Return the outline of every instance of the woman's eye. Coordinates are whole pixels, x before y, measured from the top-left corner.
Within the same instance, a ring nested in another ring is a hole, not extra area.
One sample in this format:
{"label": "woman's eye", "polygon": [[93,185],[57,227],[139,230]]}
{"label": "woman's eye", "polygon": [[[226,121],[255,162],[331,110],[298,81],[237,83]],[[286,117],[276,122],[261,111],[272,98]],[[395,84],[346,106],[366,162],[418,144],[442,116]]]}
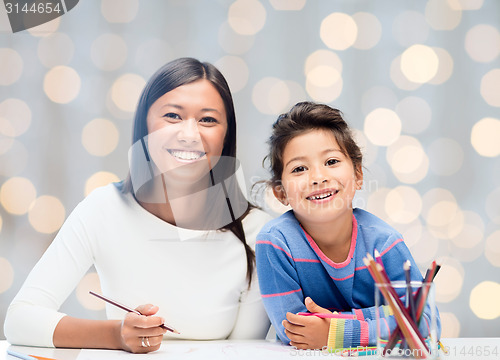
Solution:
{"label": "woman's eye", "polygon": [[339,162],[337,159],[329,159],[328,161],[327,159],[326,165],[329,166],[335,165],[335,164]]}
{"label": "woman's eye", "polygon": [[297,173],[305,171],[307,169],[303,166],[297,166],[299,167],[295,167],[292,171],[292,173]]}
{"label": "woman's eye", "polygon": [[218,120],[212,117],[204,117],[199,120],[199,121],[204,124],[209,125],[218,123]]}
{"label": "woman's eye", "polygon": [[168,113],[163,116],[164,117],[168,119],[166,120],[181,120],[180,116],[178,114],[172,113]]}

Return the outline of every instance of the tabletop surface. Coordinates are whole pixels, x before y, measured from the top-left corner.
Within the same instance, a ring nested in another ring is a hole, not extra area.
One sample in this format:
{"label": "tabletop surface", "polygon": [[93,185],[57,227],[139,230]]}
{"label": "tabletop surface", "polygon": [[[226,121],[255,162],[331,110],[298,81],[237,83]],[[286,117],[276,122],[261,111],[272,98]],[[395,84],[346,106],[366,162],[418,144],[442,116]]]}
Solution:
{"label": "tabletop surface", "polygon": [[[129,359],[133,360],[166,359],[242,359],[257,359],[261,360],[270,359],[327,358],[340,358],[334,354],[329,354],[316,350],[297,350],[292,347],[283,345],[279,342],[275,342],[263,340],[235,341],[230,340],[212,341],[164,341],[160,350],[147,354],[131,354],[123,351],[80,349],[60,349],[33,347],[13,346],[3,339],[0,343],[0,360],[20,360],[7,354],[8,349],[24,354],[28,354],[60,360],[125,360]],[[444,360],[467,359],[489,360],[500,359],[500,338],[455,338],[451,339],[442,339],[442,342],[449,354],[439,351],[439,358]],[[376,358],[376,356],[366,356],[365,359]]]}

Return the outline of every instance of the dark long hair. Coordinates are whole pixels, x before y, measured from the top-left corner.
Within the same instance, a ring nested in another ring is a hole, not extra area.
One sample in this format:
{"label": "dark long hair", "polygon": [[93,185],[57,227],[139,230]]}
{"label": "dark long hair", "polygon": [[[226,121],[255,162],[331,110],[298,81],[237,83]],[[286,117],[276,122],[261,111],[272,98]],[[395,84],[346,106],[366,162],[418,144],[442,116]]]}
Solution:
{"label": "dark long hair", "polygon": [[[147,120],[147,114],[152,104],[162,96],[176,88],[202,79],[208,80],[216,89],[222,98],[225,107],[228,125],[221,157],[225,159],[234,159],[234,161],[220,161],[211,171],[212,181],[216,177],[217,182],[225,180],[235,174],[236,168],[236,119],[232,96],[228,85],[224,77],[216,67],[209,63],[190,58],[179,58],[164,65],[152,76],[146,85],[140,97],[134,119],[132,145],[142,141],[148,135]],[[226,231],[231,230],[243,244],[245,249],[247,262],[247,279],[250,286],[255,265],[255,254],[247,243],[241,220],[255,207],[246,200],[238,187],[234,187],[229,190],[233,195],[236,191],[236,199],[243,199],[246,210],[237,218],[233,217],[231,223],[216,230]],[[131,193],[136,196],[132,182],[131,174],[134,164],[133,158],[130,164],[131,170],[121,188],[123,193]],[[233,212],[225,189],[227,203],[232,216]],[[146,150],[146,160],[150,162],[149,155]]]}

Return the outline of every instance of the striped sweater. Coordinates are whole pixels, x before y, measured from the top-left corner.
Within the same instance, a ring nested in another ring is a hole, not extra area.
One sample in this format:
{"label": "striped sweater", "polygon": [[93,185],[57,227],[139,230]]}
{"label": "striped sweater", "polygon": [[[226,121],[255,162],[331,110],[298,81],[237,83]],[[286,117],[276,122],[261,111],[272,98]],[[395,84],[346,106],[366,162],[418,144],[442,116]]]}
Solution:
{"label": "striped sweater", "polygon": [[[265,307],[280,339],[288,344],[289,340],[281,323],[285,318],[287,313],[307,312],[304,299],[309,296],[320,306],[333,311],[351,313],[357,316],[357,320],[332,319],[330,334],[335,331],[334,348],[376,345],[376,318],[374,304],[374,282],[362,259],[368,253],[373,255],[376,248],[380,253],[387,273],[391,281],[406,280],[402,264],[408,259],[412,262],[411,273],[412,280],[422,281],[422,276],[400,234],[385,222],[370,213],[360,209],[353,209],[353,227],[351,245],[347,259],[341,263],[334,263],[321,251],[316,243],[304,230],[294,215],[292,210],[266,224],[257,237],[256,250],[257,268],[261,291]],[[425,337],[428,332],[429,306],[427,306],[419,328]],[[394,319],[390,317],[385,332],[395,327]],[[440,328],[439,315],[437,315],[438,334]],[[330,338],[329,345],[333,344]]]}

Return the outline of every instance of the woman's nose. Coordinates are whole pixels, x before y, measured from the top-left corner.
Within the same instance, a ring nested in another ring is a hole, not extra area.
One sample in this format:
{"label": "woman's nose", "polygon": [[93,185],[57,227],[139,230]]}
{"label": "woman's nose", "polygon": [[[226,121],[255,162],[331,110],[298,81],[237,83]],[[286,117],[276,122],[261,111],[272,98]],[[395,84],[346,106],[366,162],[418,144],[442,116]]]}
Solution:
{"label": "woman's nose", "polygon": [[185,143],[193,143],[201,141],[196,119],[188,119],[183,121],[179,124],[180,128],[177,135],[178,140]]}

